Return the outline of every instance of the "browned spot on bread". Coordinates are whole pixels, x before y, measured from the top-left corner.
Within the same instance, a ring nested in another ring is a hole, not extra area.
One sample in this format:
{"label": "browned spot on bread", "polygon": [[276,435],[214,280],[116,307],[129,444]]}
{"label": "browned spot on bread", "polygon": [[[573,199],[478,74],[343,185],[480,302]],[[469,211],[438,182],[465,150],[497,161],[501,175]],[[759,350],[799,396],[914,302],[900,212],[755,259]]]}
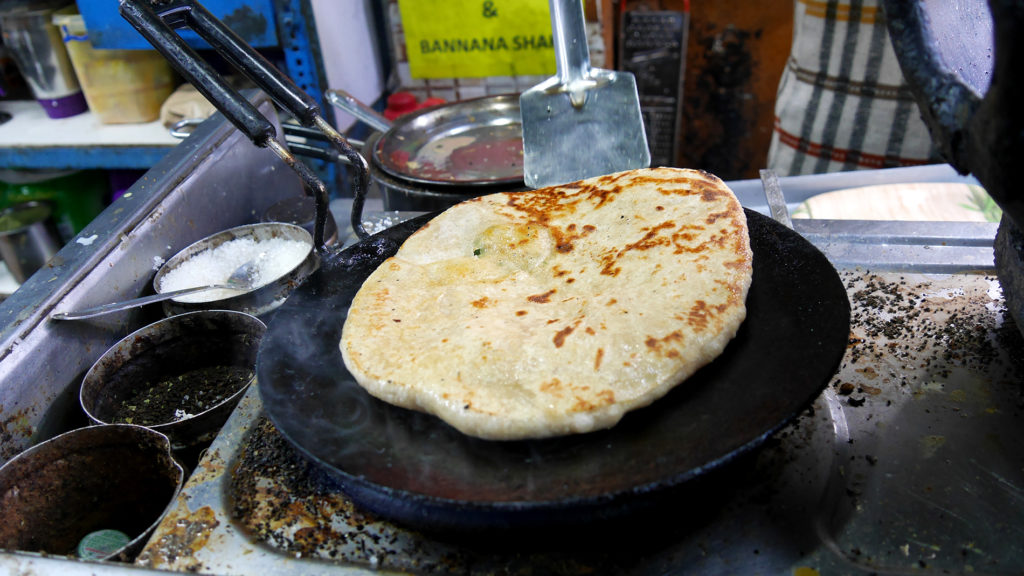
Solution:
{"label": "browned spot on bread", "polygon": [[[731,303],[727,303],[709,307],[706,302],[702,300],[698,300],[689,311],[687,317],[687,322],[695,331],[700,332],[708,328],[709,324],[715,315],[724,312]],[[734,299],[734,295],[730,295],[730,300]]]}
{"label": "browned spot on bread", "polygon": [[382,287],[376,294],[374,298],[375,304],[377,306],[382,307],[386,305],[390,299],[390,292],[387,287]]}
{"label": "browned spot on bread", "polygon": [[596,227],[592,225],[585,225],[578,232],[576,224],[571,224],[565,228],[564,232],[553,226],[550,230],[556,241],[556,250],[562,253],[568,253],[573,249],[575,241],[595,231]]}
{"label": "browned spot on bread", "polygon": [[592,327],[588,326],[585,328],[585,332],[589,335],[595,335],[596,333],[594,329]]}
{"label": "browned spot on bread", "polygon": [[663,344],[681,343],[683,339],[683,335],[678,331],[674,331],[659,339],[649,335],[645,341],[645,345],[652,350],[651,351],[667,357],[676,357],[680,353],[674,348],[663,350]]}
{"label": "browned spot on bread", "polygon": [[486,308],[491,305],[492,301],[486,297],[482,297],[472,302],[471,301],[471,305],[477,308],[481,309]]}
{"label": "browned spot on bread", "polygon": [[557,377],[543,383],[539,386],[539,390],[542,392],[555,395],[560,395],[564,387],[561,382]]}
{"label": "browned spot on bread", "polygon": [[717,189],[713,188],[702,188],[701,191],[701,197],[702,201],[707,202],[716,202],[718,198],[722,196],[723,192]]}
{"label": "browned spot on bread", "polygon": [[617,251],[613,249],[605,252],[598,257],[602,265],[601,275],[617,276],[622,268],[615,265],[623,256],[633,251],[646,251],[656,247],[674,244],[673,235],[666,235],[662,233],[677,227],[676,223],[668,221],[646,229],[644,235],[640,240],[626,245]]}
{"label": "browned spot on bread", "polygon": [[665,236],[660,233],[670,229],[676,228],[675,222],[669,221],[658,224],[652,228],[648,228],[643,238],[636,242],[627,245],[623,248],[622,253],[632,250],[648,250],[658,246],[668,245],[671,241],[671,236]]}
{"label": "browned spot on bread", "polygon": [[518,316],[524,316],[528,314],[527,310],[519,310],[514,313]]}
{"label": "browned spot on bread", "polygon": [[723,263],[724,267],[737,270],[744,270],[751,265],[750,264],[749,260],[745,258],[737,260],[730,261]]}
{"label": "browned spot on bread", "polygon": [[551,297],[556,291],[554,288],[544,293],[528,296],[527,299],[532,302],[537,303],[546,303],[550,302]]}
{"label": "browned spot on bread", "polygon": [[674,253],[679,254],[694,251],[691,245],[699,236],[699,232],[704,230],[703,226],[691,225],[683,225],[671,235],[671,240],[674,247],[675,245]]}
{"label": "browned spot on bread", "polygon": [[509,194],[507,205],[511,208],[527,216],[529,223],[544,224],[554,217],[569,215],[576,212],[578,201],[574,200],[570,194],[566,194],[557,188],[539,190],[535,192],[513,193]]}
{"label": "browned spot on bread", "polygon": [[729,285],[728,282],[722,281],[717,282],[727,293],[727,301],[719,306],[715,307],[716,312],[721,313],[727,310],[729,306],[741,305],[743,301],[743,295],[741,291],[735,290],[735,287]]}
{"label": "browned spot on bread", "polygon": [[710,182],[706,183],[695,183],[695,188],[700,194],[702,202],[718,202],[721,197],[729,195],[728,191]]}
{"label": "browned spot on bread", "polygon": [[599,370],[603,359],[604,353],[603,348],[599,348],[596,353],[594,365],[594,369],[595,371]]}
{"label": "browned spot on bread", "polygon": [[689,311],[687,319],[688,323],[698,332],[706,329],[708,325],[710,311],[708,309],[706,302],[702,300],[698,300]]}
{"label": "browned spot on bread", "polygon": [[[570,224],[563,229],[547,225],[551,220],[576,213],[581,203],[591,204],[586,209],[598,208],[622,190],[621,185],[610,186],[602,182],[597,185],[583,185],[576,183],[531,192],[517,193],[510,193],[506,205],[525,215],[529,224],[546,226],[554,242],[555,250],[561,253],[571,252],[577,239],[596,230],[593,225],[584,225],[581,230],[577,224]],[[607,180],[614,183],[618,177]]]}
{"label": "browned spot on bread", "polygon": [[576,401],[570,409],[571,412],[588,412],[594,410],[597,406],[591,402],[583,398],[577,396]]}
{"label": "browned spot on bread", "polygon": [[564,344],[565,340],[575,329],[579,324],[579,320],[577,322],[558,331],[555,335],[553,339],[554,344],[557,348],[561,348]]}
{"label": "browned spot on bread", "polygon": [[709,225],[713,225],[718,219],[725,218],[732,216],[732,213],[727,210],[725,211],[717,212],[709,214],[704,221]]}
{"label": "browned spot on bread", "polygon": [[579,187],[579,194],[589,200],[596,201],[596,207],[600,207],[617,195],[622,192],[622,186],[615,184],[616,178],[606,177],[600,180],[597,185]]}
{"label": "browned spot on bread", "polygon": [[606,389],[599,392],[593,395],[594,401],[578,396],[575,397],[576,401],[570,411],[577,412],[585,412],[592,411],[598,408],[609,405],[614,403],[614,392]]}
{"label": "browned spot on bread", "polygon": [[621,267],[615,266],[618,256],[618,252],[614,250],[610,250],[599,256],[599,259],[601,263],[601,269],[600,274],[615,277],[621,272]]}

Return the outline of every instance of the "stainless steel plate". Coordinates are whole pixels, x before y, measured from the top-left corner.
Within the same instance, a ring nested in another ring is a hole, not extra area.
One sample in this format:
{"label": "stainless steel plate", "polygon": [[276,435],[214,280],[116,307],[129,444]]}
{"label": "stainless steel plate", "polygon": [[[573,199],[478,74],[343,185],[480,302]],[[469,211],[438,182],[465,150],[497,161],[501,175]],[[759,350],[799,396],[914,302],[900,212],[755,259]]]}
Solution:
{"label": "stainless steel plate", "polygon": [[522,156],[522,131],[518,95],[500,95],[473,99],[431,108],[400,118],[373,149],[373,162],[385,172],[397,178],[426,185],[442,186],[489,185],[521,185],[523,179]]}

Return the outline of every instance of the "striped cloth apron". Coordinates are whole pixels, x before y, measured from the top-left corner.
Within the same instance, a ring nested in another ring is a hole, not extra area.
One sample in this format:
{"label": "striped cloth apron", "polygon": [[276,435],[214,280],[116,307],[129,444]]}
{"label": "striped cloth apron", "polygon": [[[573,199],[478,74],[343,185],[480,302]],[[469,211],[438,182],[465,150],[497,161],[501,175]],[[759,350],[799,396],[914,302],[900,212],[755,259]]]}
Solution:
{"label": "striped cloth apron", "polygon": [[794,35],[790,56],[779,85],[775,109],[775,122],[767,166],[781,175],[792,175],[916,165],[941,162],[912,94],[902,75],[888,35],[883,13],[876,0],[795,0]]}

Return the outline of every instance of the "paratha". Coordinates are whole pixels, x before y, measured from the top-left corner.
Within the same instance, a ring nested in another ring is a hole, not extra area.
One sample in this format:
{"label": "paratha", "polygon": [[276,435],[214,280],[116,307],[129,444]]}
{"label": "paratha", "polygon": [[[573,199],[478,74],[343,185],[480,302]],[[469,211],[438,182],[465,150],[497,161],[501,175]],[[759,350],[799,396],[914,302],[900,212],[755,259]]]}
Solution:
{"label": "paratha", "polygon": [[702,171],[667,168],[628,171],[538,190],[490,194],[465,201],[444,211],[407,239],[394,256],[383,262],[365,281],[350,306],[340,342],[343,361],[360,386],[387,403],[436,415],[465,434],[491,440],[529,439],[588,432],[615,425],[626,412],[652,403],[723,352],[746,316],[745,300],[752,276],[752,256],[744,211],[732,191],[717,177]]}

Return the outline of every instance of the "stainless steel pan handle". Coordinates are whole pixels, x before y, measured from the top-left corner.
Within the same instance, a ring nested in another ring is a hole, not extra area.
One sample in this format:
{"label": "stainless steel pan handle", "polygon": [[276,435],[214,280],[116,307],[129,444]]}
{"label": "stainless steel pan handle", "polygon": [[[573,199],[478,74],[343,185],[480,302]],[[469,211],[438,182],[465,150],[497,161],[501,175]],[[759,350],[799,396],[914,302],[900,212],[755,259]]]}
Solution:
{"label": "stainless steel pan handle", "polygon": [[328,192],[324,183],[303,163],[294,157],[288,149],[274,138],[276,131],[273,124],[212,69],[174,30],[182,28],[190,28],[210,44],[215,51],[267,93],[280,106],[292,114],[304,125],[320,130],[341,156],[345,157],[354,171],[353,190],[352,226],[358,236],[364,238],[370,235],[362,228],[361,215],[369,180],[367,163],[331,125],[320,116],[320,109],[315,101],[195,0],[172,0],[156,12],[148,0],[120,0],[120,12],[176,69],[188,81],[257,146],[269,148],[300,176],[306,193],[316,199],[316,223],[314,231],[314,242],[320,252],[326,250],[324,231],[328,210]]}
{"label": "stainless steel pan handle", "polygon": [[325,92],[328,102],[340,109],[350,114],[379,132],[388,132],[393,125],[391,121],[366,104],[362,102],[344,90],[338,89],[332,89]]}

